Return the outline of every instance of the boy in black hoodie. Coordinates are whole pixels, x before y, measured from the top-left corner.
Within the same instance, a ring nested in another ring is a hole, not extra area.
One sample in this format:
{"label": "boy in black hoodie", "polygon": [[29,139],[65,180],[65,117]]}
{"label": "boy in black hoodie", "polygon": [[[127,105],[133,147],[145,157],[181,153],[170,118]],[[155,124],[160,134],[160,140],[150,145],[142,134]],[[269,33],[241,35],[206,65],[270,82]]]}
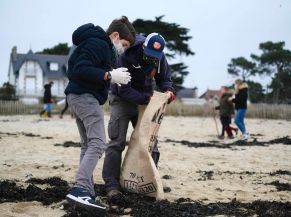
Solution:
{"label": "boy in black hoodie", "polygon": [[73,44],[77,46],[68,61],[68,73],[69,83],[65,90],[69,107],[76,119],[77,126],[81,137],[81,150],[79,167],[74,186],[66,197],[68,201],[79,206],[104,212],[106,208],[101,204],[95,200],[93,173],[98,161],[101,157],[105,150],[106,145],[106,141],[104,125],[104,115],[101,107],[107,99],[110,82],[120,84],[118,85],[127,84],[131,78],[126,68],[121,68],[113,69],[116,63],[117,57],[123,53],[125,49],[134,44],[135,38],[135,31],[132,25],[125,16],[120,19],[117,19],[112,22],[106,32],[100,27],[90,23],[79,27],[72,35]]}

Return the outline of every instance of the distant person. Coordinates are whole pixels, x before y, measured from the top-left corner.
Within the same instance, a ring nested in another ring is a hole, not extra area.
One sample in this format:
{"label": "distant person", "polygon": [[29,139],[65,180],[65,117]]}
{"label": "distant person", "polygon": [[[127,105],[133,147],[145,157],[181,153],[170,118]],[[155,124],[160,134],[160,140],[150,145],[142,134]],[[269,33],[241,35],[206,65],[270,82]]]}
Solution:
{"label": "distant person", "polygon": [[240,130],[242,134],[242,138],[243,140],[247,140],[249,138],[249,134],[246,129],[244,121],[245,116],[247,109],[248,91],[248,87],[247,83],[243,82],[241,79],[237,79],[235,82],[235,99],[234,97],[233,102],[235,105],[236,112],[235,119],[235,123],[238,127]]}
{"label": "distant person", "polygon": [[[140,35],[136,36],[135,45],[126,50],[124,54],[118,59],[118,66],[128,68],[132,78],[130,82],[126,85],[119,86],[115,84],[111,84],[110,107],[110,117],[108,129],[108,135],[111,140],[108,145],[105,156],[102,175],[105,182],[108,200],[113,202],[122,197],[121,189],[119,181],[122,157],[122,153],[125,148],[127,131],[130,122],[134,128],[138,119],[138,105],[144,105],[148,104],[152,95],[156,84],[160,91],[169,93],[169,103],[175,99],[171,77],[171,71],[163,52],[165,45],[165,40],[159,33],[153,33],[145,37]],[[152,154],[152,158],[157,166],[160,154],[157,147],[157,139]]]}
{"label": "distant person", "polygon": [[126,68],[121,68],[113,69],[116,65],[117,57],[123,53],[127,48],[134,44],[135,38],[135,31],[132,25],[124,15],[122,18],[113,20],[106,32],[100,27],[90,23],[81,26],[75,30],[72,36],[73,44],[77,46],[68,61],[68,74],[69,82],[65,90],[69,107],[75,118],[81,139],[81,151],[79,164],[79,168],[76,175],[74,186],[66,196],[67,200],[73,204],[98,211],[104,212],[107,208],[95,199],[93,172],[96,166],[98,161],[102,156],[106,147],[106,140],[104,124],[104,116],[102,106],[107,100],[110,82],[119,84],[120,85],[127,84],[131,78]]}
{"label": "distant person", "polygon": [[235,131],[236,135],[238,133],[238,129],[230,126],[232,117],[234,114],[234,105],[232,101],[232,93],[227,86],[223,86],[220,88],[221,96],[219,102],[219,106],[217,106],[214,108],[219,110],[221,125],[222,123],[222,132],[220,136],[219,137],[220,139],[224,139],[224,135],[226,131],[227,134],[229,139],[230,137],[230,139],[234,138],[232,131]]}
{"label": "distant person", "polygon": [[53,83],[52,81],[50,82],[49,83],[44,85],[44,94],[43,101],[44,105],[43,109],[40,113],[40,117],[41,116],[46,113],[50,119],[51,115],[52,105],[53,102],[52,97],[51,90]]}
{"label": "distant person", "polygon": [[[64,114],[67,110],[69,106],[68,105],[67,98],[65,98],[65,107],[63,108],[59,117],[61,118],[59,119],[62,119]],[[73,118],[72,112],[71,115]]]}

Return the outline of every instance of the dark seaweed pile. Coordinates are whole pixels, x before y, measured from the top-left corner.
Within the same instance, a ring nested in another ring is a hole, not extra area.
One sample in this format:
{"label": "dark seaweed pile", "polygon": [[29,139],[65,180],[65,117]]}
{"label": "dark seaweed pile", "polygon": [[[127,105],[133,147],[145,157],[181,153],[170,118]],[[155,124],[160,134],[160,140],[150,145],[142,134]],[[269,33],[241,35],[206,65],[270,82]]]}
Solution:
{"label": "dark seaweed pile", "polygon": [[[259,200],[251,203],[244,203],[238,202],[235,198],[231,201],[227,203],[221,203],[223,202],[205,204],[201,202],[192,200],[188,198],[180,198],[173,202],[167,200],[157,201],[156,202],[151,198],[131,193],[125,192],[123,197],[118,206],[109,204],[108,203],[105,196],[106,194],[104,185],[95,185],[96,195],[99,195],[102,202],[108,206],[107,212],[106,216],[112,216],[129,215],[139,217],[169,217],[167,216],[179,217],[224,215],[239,216],[251,216],[255,215],[263,217],[284,217],[291,216],[291,202],[263,201]],[[0,203],[7,202],[30,201],[39,201],[46,205],[52,204],[54,202],[59,202],[65,199],[65,196],[69,190],[69,186],[67,182],[57,177],[50,177],[52,178],[43,179],[31,178],[26,182],[29,183],[28,187],[18,186],[15,181],[4,180],[0,182]],[[64,208],[67,213],[63,216],[70,217],[75,217],[80,216],[87,217],[101,216],[99,215],[85,210],[81,208],[74,207],[64,202]],[[41,188],[35,185],[45,185],[50,187]]]}
{"label": "dark seaweed pile", "polygon": [[62,146],[67,148],[68,147],[81,147],[80,143],[79,142],[67,141],[62,144],[56,144],[53,146]]}
{"label": "dark seaweed pile", "polygon": [[[32,183],[25,188],[22,186],[18,186],[15,181],[5,180],[0,182],[0,203],[7,202],[31,201],[37,201],[41,202],[45,205],[49,205],[49,204],[63,200],[69,189],[68,183],[65,181],[57,177],[50,177],[52,178],[42,179],[44,180],[32,178],[27,181],[27,183]],[[36,186],[36,184],[41,185],[50,185],[43,188]]]}
{"label": "dark seaweed pile", "polygon": [[271,172],[270,174],[271,176],[280,175],[291,175],[291,171],[283,170],[278,170],[274,172]]}
{"label": "dark seaweed pile", "polygon": [[[232,143],[219,143],[219,141],[211,141],[207,143],[199,142],[192,142],[185,140],[178,140],[166,139],[165,142],[168,143],[179,143],[186,146],[191,147],[197,148],[202,147],[206,147],[225,148],[233,148],[236,146],[267,146],[271,144],[278,144],[291,145],[291,140],[288,136],[268,141],[262,142],[256,140],[258,139],[253,139],[253,141],[245,141],[239,140]],[[73,147],[80,147],[80,142],[67,141],[62,144],[54,144],[54,146]]]}
{"label": "dark seaweed pile", "polygon": [[212,171],[199,171],[196,173],[200,173],[201,174],[201,178],[198,179],[198,181],[200,181],[213,180],[213,178],[214,172]]}
{"label": "dark seaweed pile", "polygon": [[174,178],[170,175],[165,175],[160,178],[164,179],[170,179]]}
{"label": "dark seaweed pile", "polygon": [[276,187],[277,191],[291,191],[291,184],[287,183],[282,183],[278,181],[274,181],[270,183],[265,184],[268,185],[274,185]]}
{"label": "dark seaweed pile", "polygon": [[[113,206],[108,208],[108,212],[106,216],[112,216],[129,215],[139,217],[182,217],[205,216],[221,215],[242,216],[253,216],[255,215],[263,217],[273,216],[274,217],[286,217],[291,215],[291,202],[278,202],[262,201],[258,200],[251,203],[240,203],[234,199],[227,203],[220,203],[222,202],[205,204],[200,202],[194,201],[188,198],[180,198],[173,202],[165,200],[154,202],[152,198],[143,197],[143,196],[135,194],[125,193],[124,202],[124,207],[115,207]],[[99,216],[82,209],[73,209],[73,207],[64,207],[67,211],[66,217],[85,216]]]}
{"label": "dark seaweed pile", "polygon": [[213,141],[207,143],[201,142],[192,142],[185,140],[178,140],[166,139],[165,142],[168,143],[174,143],[172,144],[179,143],[185,145],[189,147],[199,148],[202,147],[206,147],[225,148],[232,148],[236,146],[266,146],[274,144],[278,144],[291,145],[291,137],[290,139],[287,135],[286,137],[279,138],[268,141],[259,141],[255,138],[254,137],[253,141],[248,141],[238,140],[231,143],[220,143]]}
{"label": "dark seaweed pile", "polygon": [[0,132],[0,136],[2,133],[2,135],[13,136],[18,137],[16,136],[21,135],[29,137],[40,137],[42,139],[51,139],[54,137],[45,136],[47,137],[41,137],[40,135],[31,133],[19,132],[21,133],[12,133],[4,132]]}

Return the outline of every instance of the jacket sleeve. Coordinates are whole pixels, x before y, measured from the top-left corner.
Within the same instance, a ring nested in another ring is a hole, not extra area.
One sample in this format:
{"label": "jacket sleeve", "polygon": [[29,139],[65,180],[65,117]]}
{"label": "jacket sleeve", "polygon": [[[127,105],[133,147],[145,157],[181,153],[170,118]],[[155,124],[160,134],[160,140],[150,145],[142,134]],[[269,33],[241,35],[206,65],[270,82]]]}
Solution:
{"label": "jacket sleeve", "polygon": [[108,55],[108,54],[105,53],[108,52],[108,48],[105,45],[105,44],[93,42],[89,43],[86,45],[79,51],[80,53],[75,60],[75,64],[72,71],[71,72],[71,77],[77,80],[80,80],[84,82],[94,84],[96,85],[101,84],[103,85],[105,81],[104,80],[104,76],[106,72],[107,71],[103,69],[99,67],[97,67],[105,61]]}
{"label": "jacket sleeve", "polygon": [[[229,114],[231,115],[235,113],[233,100],[234,100],[232,97],[232,95],[229,95],[227,99],[227,102],[229,110]],[[232,98],[231,99],[231,100],[228,99]]]}
{"label": "jacket sleeve", "polygon": [[142,92],[140,92],[131,87],[131,84],[129,83],[126,85],[122,85],[119,87],[118,88],[118,95],[124,99],[130,102],[132,102],[140,105],[145,104],[147,104],[150,100],[150,95]]}
{"label": "jacket sleeve", "polygon": [[[131,83],[129,83],[126,85],[117,86],[118,92],[118,96],[130,102],[132,102],[138,104],[146,104],[148,103],[150,99],[150,95],[147,94],[143,92],[141,92],[131,87]],[[127,60],[126,62],[126,58],[122,55],[118,60],[117,65],[119,67],[124,67],[128,68],[129,72],[132,67],[130,63]]]}
{"label": "jacket sleeve", "polygon": [[163,56],[160,62],[160,68],[158,69],[158,73],[156,74],[156,78],[157,84],[160,90],[164,92],[168,90],[172,91],[174,90],[173,85],[173,83],[171,79],[171,71],[170,67],[167,62],[165,55],[163,53]]}

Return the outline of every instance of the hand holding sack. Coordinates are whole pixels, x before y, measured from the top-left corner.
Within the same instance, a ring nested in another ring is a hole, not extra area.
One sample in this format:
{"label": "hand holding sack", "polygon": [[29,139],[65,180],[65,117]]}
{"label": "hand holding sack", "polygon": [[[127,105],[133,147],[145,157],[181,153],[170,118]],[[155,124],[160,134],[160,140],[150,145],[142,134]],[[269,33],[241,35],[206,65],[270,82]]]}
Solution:
{"label": "hand holding sack", "polygon": [[121,67],[121,68],[114,69],[110,72],[111,78],[111,82],[114,83],[119,84],[117,85],[126,84],[131,81],[131,78],[130,73],[129,73],[127,68],[125,68]]}
{"label": "hand holding sack", "polygon": [[175,100],[176,99],[176,95],[171,91],[167,90],[169,91],[164,92],[167,93],[169,96],[169,98],[167,103],[169,104]]}

